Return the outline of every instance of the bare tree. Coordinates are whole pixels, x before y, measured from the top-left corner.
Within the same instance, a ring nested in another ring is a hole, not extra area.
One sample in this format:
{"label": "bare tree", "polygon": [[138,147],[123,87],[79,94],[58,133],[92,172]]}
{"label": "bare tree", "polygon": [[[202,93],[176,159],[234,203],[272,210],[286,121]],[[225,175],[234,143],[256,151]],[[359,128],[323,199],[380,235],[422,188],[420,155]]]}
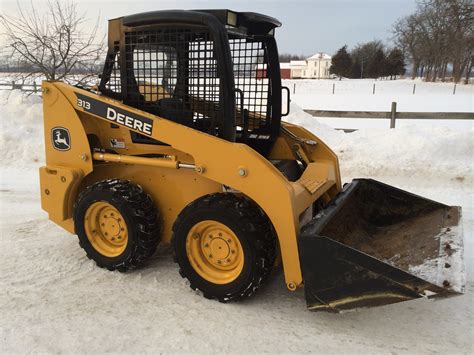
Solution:
{"label": "bare tree", "polygon": [[474,8],[472,0],[418,0],[418,5],[416,13],[402,19],[395,24],[394,31],[398,44],[407,54],[413,63],[413,78],[417,75],[424,77],[426,81],[434,81],[440,78],[444,80],[450,67],[454,82],[460,82],[464,71],[469,78],[471,68],[470,64],[474,51]]}
{"label": "bare tree", "polygon": [[31,71],[20,75],[21,79],[44,77],[48,80],[61,80],[81,85],[87,85],[100,69],[99,64],[104,48],[104,38],[97,39],[99,17],[88,33],[83,30],[86,20],[85,14],[78,14],[76,4],[71,1],[48,0],[45,13],[40,13],[32,3],[28,11],[17,5],[17,16],[0,15],[1,34],[6,37],[12,59],[22,66],[30,67]]}
{"label": "bare tree", "polygon": [[425,21],[430,33],[430,38],[429,45],[431,48],[431,69],[430,76],[426,79],[436,80],[438,76],[445,76],[449,62],[452,67],[452,74],[454,82],[459,82],[471,56],[474,49],[472,41],[474,35],[473,20],[473,5],[471,0],[426,0],[421,3],[420,10],[425,16]]}

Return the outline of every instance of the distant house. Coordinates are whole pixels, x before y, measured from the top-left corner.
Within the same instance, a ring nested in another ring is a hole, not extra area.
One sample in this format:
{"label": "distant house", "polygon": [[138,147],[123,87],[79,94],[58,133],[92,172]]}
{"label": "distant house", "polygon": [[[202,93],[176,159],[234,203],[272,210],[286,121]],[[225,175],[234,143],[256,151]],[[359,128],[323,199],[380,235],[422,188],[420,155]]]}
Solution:
{"label": "distant house", "polygon": [[306,59],[308,64],[307,67],[306,72],[302,77],[308,78],[325,79],[330,77],[329,69],[331,64],[332,57],[327,54],[323,53],[318,53]]}
{"label": "distant house", "polygon": [[[318,53],[304,60],[291,60],[290,63],[280,63],[281,79],[325,79],[330,78],[329,67],[330,69],[332,57],[324,53]],[[266,71],[267,69],[266,64],[256,64],[256,78],[260,79],[268,77]]]}
{"label": "distant house", "polygon": [[305,79],[326,79],[330,77],[329,69],[331,65],[332,57],[327,54],[323,53],[318,53],[302,61],[300,60],[292,60],[290,63],[291,78],[294,79],[304,78]]}
{"label": "distant house", "polygon": [[303,73],[305,70],[307,66],[307,62],[306,61],[292,60],[290,63],[291,78],[294,79],[301,78],[303,77]]}

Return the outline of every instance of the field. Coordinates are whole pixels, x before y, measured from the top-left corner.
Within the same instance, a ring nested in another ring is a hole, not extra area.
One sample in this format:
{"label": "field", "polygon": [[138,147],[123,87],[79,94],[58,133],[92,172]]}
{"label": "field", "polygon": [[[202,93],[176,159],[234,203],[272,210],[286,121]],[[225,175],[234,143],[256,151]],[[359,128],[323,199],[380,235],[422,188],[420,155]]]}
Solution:
{"label": "field", "polygon": [[44,163],[41,101],[37,96],[24,97],[19,92],[0,91],[0,144],[3,148],[0,168],[0,353],[49,352],[86,353],[176,353],[300,353],[313,352],[336,353],[473,353],[474,237],[474,132],[471,120],[460,124],[450,121],[402,123],[393,130],[388,129],[388,121],[364,122],[349,120],[340,124],[353,124],[359,131],[348,134],[332,129],[340,123],[316,119],[304,113],[301,108],[353,110],[389,110],[391,100],[399,101],[400,111],[474,111],[474,92],[471,86],[459,86],[455,96],[451,94],[452,84],[417,84],[417,94],[411,94],[412,81],[378,82],[380,93],[372,94],[372,82],[354,80],[335,84],[348,86],[344,93],[332,94],[332,81],[297,82],[292,108],[288,121],[303,125],[325,140],[339,156],[344,183],[356,177],[371,177],[443,203],[462,206],[467,280],[465,295],[435,302],[423,299],[339,315],[307,312],[302,290],[290,294],[285,287],[281,270],[276,270],[266,286],[254,298],[239,303],[223,304],[205,299],[191,290],[179,274],[168,249],[162,247],[145,268],[126,274],[99,269],[87,259],[76,238],[50,222],[40,207],[37,169]]}
{"label": "field", "polygon": [[[397,112],[471,112],[474,110],[474,85],[457,85],[454,90],[454,83],[424,83],[420,81],[404,80],[383,80],[364,79],[360,80],[286,80],[282,83],[291,89],[293,102],[305,109],[353,111],[390,111],[392,101],[397,102]],[[321,118],[320,121],[332,127],[339,128],[358,128],[389,127],[389,120],[384,121],[367,119],[360,119],[356,120],[335,118]],[[403,127],[416,125],[445,127],[447,122],[441,122],[437,120],[399,120],[396,127]],[[472,121],[449,121],[449,127],[453,129],[467,130],[472,128]],[[375,94],[372,93],[375,85]],[[412,93],[415,85],[415,94]],[[333,84],[335,89],[333,95]]]}

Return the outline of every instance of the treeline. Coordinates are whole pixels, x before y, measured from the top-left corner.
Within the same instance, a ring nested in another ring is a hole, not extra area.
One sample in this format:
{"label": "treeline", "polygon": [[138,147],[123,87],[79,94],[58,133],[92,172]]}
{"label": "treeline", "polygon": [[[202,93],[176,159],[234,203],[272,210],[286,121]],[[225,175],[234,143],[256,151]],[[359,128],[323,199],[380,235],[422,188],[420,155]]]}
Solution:
{"label": "treeline", "polygon": [[306,58],[306,56],[302,55],[298,55],[286,53],[281,53],[283,54],[279,54],[279,57],[280,63],[287,63],[291,61],[292,60],[305,60]]}
{"label": "treeline", "polygon": [[330,68],[330,73],[340,77],[351,78],[371,78],[390,77],[390,79],[396,79],[397,76],[405,74],[405,60],[403,52],[399,48],[385,49],[381,41],[376,40],[363,44],[359,44],[349,52],[346,45],[341,48],[332,56],[332,64]]}
{"label": "treeline", "polygon": [[[10,58],[5,56],[0,56],[0,72],[5,73],[34,73],[39,72],[38,66],[28,62],[11,60]],[[88,68],[79,67],[75,67],[69,70],[68,74],[88,74],[92,68],[94,73],[101,73],[103,68],[103,63],[91,64]],[[57,71],[61,73],[63,71],[59,70]]]}
{"label": "treeline", "polygon": [[448,76],[452,75],[454,81],[459,82],[464,74],[468,83],[474,62],[474,6],[472,0],[419,0],[415,13],[400,20],[394,25],[393,31],[396,37],[397,44],[406,54],[413,66],[412,77],[424,77],[426,81],[444,80]]}

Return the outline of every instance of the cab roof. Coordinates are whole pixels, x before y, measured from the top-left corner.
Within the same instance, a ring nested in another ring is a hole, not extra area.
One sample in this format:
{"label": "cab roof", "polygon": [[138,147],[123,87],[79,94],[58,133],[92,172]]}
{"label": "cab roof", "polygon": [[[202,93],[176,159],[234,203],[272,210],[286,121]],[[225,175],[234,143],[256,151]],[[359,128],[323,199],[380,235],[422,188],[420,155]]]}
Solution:
{"label": "cab roof", "polygon": [[266,15],[252,12],[238,12],[226,9],[201,9],[199,10],[164,10],[139,13],[122,17],[122,23],[127,26],[133,27],[138,26],[149,25],[158,23],[175,22],[181,19],[186,22],[191,18],[197,19],[211,15],[223,25],[229,27],[242,27],[247,28],[250,32],[264,34],[269,32],[275,28],[281,26],[281,22],[274,18]]}

